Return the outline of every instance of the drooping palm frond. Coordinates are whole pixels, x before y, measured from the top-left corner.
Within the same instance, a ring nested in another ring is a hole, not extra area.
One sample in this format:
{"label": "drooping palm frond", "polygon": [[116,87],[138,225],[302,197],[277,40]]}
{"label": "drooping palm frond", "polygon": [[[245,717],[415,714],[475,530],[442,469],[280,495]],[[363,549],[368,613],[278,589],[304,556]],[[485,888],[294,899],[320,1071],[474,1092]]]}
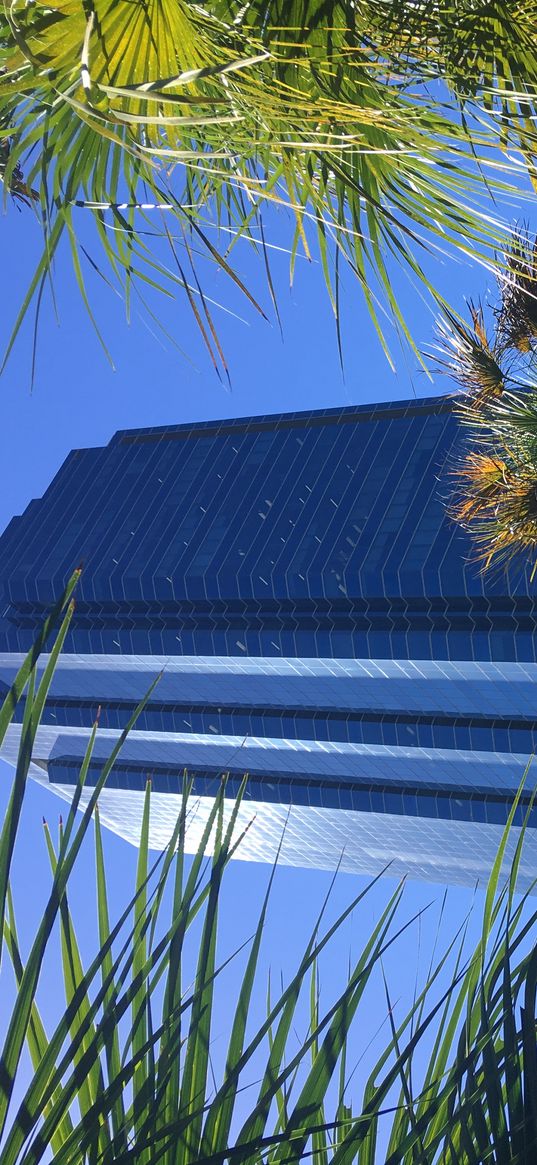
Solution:
{"label": "drooping palm frond", "polygon": [[372,22],[378,42],[386,52],[391,48],[396,60],[402,53],[417,71],[423,70],[423,76],[447,81],[450,88],[466,105],[477,99],[488,111],[496,109],[500,115],[498,136],[508,135],[531,144],[530,157],[534,150],[535,132],[531,119],[537,97],[537,56],[535,52],[535,24],[537,20],[536,0],[387,0],[384,4],[371,4]]}
{"label": "drooping palm frond", "polygon": [[[342,2],[271,5],[186,4],[186,0],[153,0],[143,5],[124,0],[99,0],[89,9],[79,0],[57,0],[29,5],[17,0],[0,17],[0,113],[8,147],[3,182],[13,193],[21,178],[26,190],[35,191],[46,247],[14,332],[34,297],[38,304],[62,235],[68,238],[81,294],[87,296],[83,266],[103,265],[102,273],[122,285],[129,306],[133,287],[142,279],[170,292],[181,289],[186,295],[216,367],[223,367],[216,329],[193,262],[194,246],[220,265],[244,295],[245,289],[227,257],[217,226],[230,230],[233,241],[246,237],[267,258],[259,223],[263,207],[284,208],[292,216],[289,243],[292,273],[299,248],[308,256],[316,247],[337,317],[339,260],[345,260],[365,297],[381,339],[385,344],[384,310],[408,336],[406,320],[392,286],[391,267],[398,262],[434,296],[421,262],[428,249],[454,249],[491,266],[507,237],[501,220],[483,210],[483,169],[499,200],[520,186],[515,165],[497,158],[488,167],[489,148],[499,144],[494,117],[474,123],[471,132],[446,93],[432,94],[402,50],[397,58],[376,31],[381,0],[351,5]],[[102,258],[94,257],[83,223],[90,214]],[[145,231],[167,243],[177,236],[168,255]],[[172,227],[161,226],[161,212]]]}
{"label": "drooping palm frond", "polygon": [[[357,0],[352,5],[343,0],[321,4],[314,0],[289,4],[282,0],[253,0],[245,6],[238,0],[218,0],[218,13],[262,32],[268,43],[272,24],[281,34],[302,44],[310,42],[324,46],[335,28],[345,27],[350,40],[357,25],[364,29],[364,40],[381,70],[388,70],[395,84],[415,90],[423,84],[438,83],[438,100],[447,108],[463,114],[462,122],[470,141],[479,126],[487,125],[501,154],[511,145],[520,149],[531,183],[536,186],[537,123],[537,54],[535,50],[536,0]],[[483,162],[482,151],[477,148],[476,161]]]}

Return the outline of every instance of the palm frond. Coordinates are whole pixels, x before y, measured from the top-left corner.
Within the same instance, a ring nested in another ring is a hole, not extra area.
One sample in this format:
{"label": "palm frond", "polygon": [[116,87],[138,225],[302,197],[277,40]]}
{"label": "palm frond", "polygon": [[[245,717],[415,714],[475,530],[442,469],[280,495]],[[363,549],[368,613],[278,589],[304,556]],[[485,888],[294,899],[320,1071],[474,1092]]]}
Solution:
{"label": "palm frond", "polygon": [[[422,68],[424,76],[447,79],[450,86],[466,104],[481,97],[491,109],[495,106],[507,114],[513,132],[522,131],[537,97],[537,64],[534,47],[534,32],[537,10],[536,0],[434,0],[388,0],[383,4],[371,4],[372,19],[380,42],[386,50],[391,45],[396,58],[403,52],[418,72]],[[521,116],[518,125],[513,115],[515,111]]]}
{"label": "palm frond", "polygon": [[486,568],[493,562],[498,566],[509,561],[516,555],[523,555],[532,562],[537,561],[537,474],[535,468],[522,463],[516,463],[511,455],[508,463],[495,454],[470,451],[453,472],[457,480],[456,498],[451,503],[450,510],[452,517],[472,534],[476,560]]}
{"label": "palm frond", "polygon": [[498,344],[503,351],[512,347],[525,354],[530,352],[537,341],[537,239],[532,239],[528,229],[516,228],[513,232],[512,241],[505,258],[505,271],[501,279],[501,305],[498,312],[497,327]]}
{"label": "palm frond", "polygon": [[[508,566],[511,561],[530,563],[533,578],[537,561],[537,360],[537,243],[526,228],[514,227],[503,270],[498,273],[500,305],[469,304],[471,327],[446,309],[439,323],[439,352],[434,353],[436,365],[451,376],[463,391],[453,407],[466,431],[466,441],[454,456],[451,473],[455,485],[448,507],[452,518],[472,535],[476,559],[483,568]],[[486,311],[491,312],[492,332],[486,324]]]}
{"label": "palm frond", "polygon": [[481,404],[502,394],[505,386],[505,375],[499,363],[498,348],[496,342],[491,342],[487,334],[482,306],[470,303],[469,308],[473,328],[468,328],[459,318],[446,309],[438,324],[438,340],[435,362],[443,371],[447,371],[463,391],[471,397],[474,407],[479,408]]}
{"label": "palm frond", "polygon": [[[164,213],[187,239],[193,230],[206,260],[218,263],[241,293],[245,291],[219,234],[220,224],[232,233],[232,244],[249,237],[262,252],[261,212],[270,208],[285,210],[290,223],[291,271],[299,248],[309,255],[316,246],[336,316],[339,310],[340,259],[346,263],[366,301],[382,343],[387,347],[385,317],[411,341],[410,329],[393,288],[392,269],[398,263],[433,299],[442,293],[429,282],[423,262],[428,251],[451,251],[493,268],[509,237],[501,215],[484,210],[484,195],[492,192],[499,203],[521,193],[519,171],[503,149],[495,112],[484,109],[473,120],[461,114],[458,98],[448,91],[432,94],[415,49],[409,53],[391,27],[431,5],[368,3],[239,4],[212,3],[203,8],[182,0],[151,0],[140,6],[125,0],[98,0],[89,12],[81,0],[57,0],[29,5],[17,0],[0,13],[0,125],[3,136],[2,173],[6,191],[28,200],[39,214],[45,249],[15,325],[13,340],[32,301],[38,303],[62,238],[68,240],[80,293],[86,298],[81,240],[93,266],[123,291],[128,305],[133,280],[185,295],[214,364],[225,373],[225,364],[213,327],[204,314],[201,276],[189,277],[190,260],[169,263],[158,239],[149,245],[144,233],[148,223],[165,245],[170,239],[157,216]],[[465,41],[464,22],[474,11],[460,0],[454,24]],[[487,84],[508,84],[495,59]],[[95,258],[86,236],[86,218],[94,223]],[[468,63],[471,78],[482,75],[482,64]],[[523,37],[518,40],[520,70],[524,67]],[[517,118],[506,112],[501,120],[510,128]],[[442,53],[432,37],[426,53]],[[268,271],[267,289],[271,298],[275,291]],[[531,136],[533,121],[526,120],[524,133]],[[392,10],[389,28],[382,20]]]}

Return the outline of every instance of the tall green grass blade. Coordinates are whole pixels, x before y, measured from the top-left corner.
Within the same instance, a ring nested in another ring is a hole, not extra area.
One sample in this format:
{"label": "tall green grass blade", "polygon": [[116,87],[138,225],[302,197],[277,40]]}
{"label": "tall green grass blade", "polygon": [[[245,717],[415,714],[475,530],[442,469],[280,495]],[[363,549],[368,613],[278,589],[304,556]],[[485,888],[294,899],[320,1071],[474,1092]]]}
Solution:
{"label": "tall green grass blade", "polygon": [[[80,1003],[70,1031],[71,1039],[75,1042],[80,1021],[88,1014],[90,1003],[88,996],[83,996],[81,986],[84,976],[84,972],[66,892],[65,891],[60,904],[60,922],[62,962],[64,983],[67,1007],[71,1003],[76,993],[82,994]],[[83,1114],[90,1111],[103,1087],[103,1079],[100,1065],[97,1061],[91,1070],[85,1074],[81,1080],[78,1095],[78,1103]],[[45,822],[45,839],[53,876],[57,867],[57,858],[48,827]],[[91,1024],[87,1036],[81,1041],[79,1049],[73,1057],[73,1063],[76,1065],[89,1044],[91,1036],[94,1032]],[[102,1143],[103,1151],[106,1147],[107,1140]]]}
{"label": "tall green grass blade", "polygon": [[[369,978],[381,955],[395,940],[386,938],[401,898],[402,886],[395,890],[381,916],[356,963],[347,986],[337,1003],[328,1013],[305,1043],[304,1047],[308,1047],[318,1039],[322,1029],[327,1028],[316,1056],[289,1118],[289,1130],[294,1132],[302,1128],[307,1130],[310,1117],[315,1123],[319,1108],[336,1068],[348,1033]],[[266,1103],[273,1090],[269,1085],[260,1103],[262,1112],[266,1110]],[[302,1154],[305,1150],[308,1136],[307,1132],[295,1145]],[[250,1123],[245,1126],[249,1131]]]}
{"label": "tall green grass blade", "polygon": [[233,1020],[226,1059],[223,1082],[220,1090],[218,1103],[210,1107],[204,1127],[200,1151],[202,1155],[209,1155],[228,1146],[238,1086],[237,1066],[240,1062],[244,1051],[246,1029],[268,907],[283,836],[279,844],[277,856],[270,875],[250,953],[239,993],[238,1005]]}
{"label": "tall green grass blade", "polygon": [[[7,917],[4,926],[4,930],[7,949],[11,960],[17,985],[20,986],[24,970],[16,924],[13,903],[10,890],[8,890]],[[28,1048],[34,1070],[38,1068],[45,1053],[48,1043],[46,1032],[36,1003],[34,1000],[27,1036]],[[50,1147],[53,1153],[59,1150],[67,1138],[73,1131],[72,1121],[67,1113],[50,1140]],[[49,1102],[49,1106],[53,1107],[60,1095],[60,1089],[56,1089]],[[45,1117],[49,1110],[48,1106],[43,1109]]]}
{"label": "tall green grass blade", "polygon": [[[0,937],[3,936],[3,924],[5,915],[7,890],[12,859],[22,808],[35,737],[58,657],[66,637],[73,611],[72,600],[70,601],[36,692],[34,693],[34,670],[31,666],[32,652],[26,659],[5,702],[8,710],[26,675],[29,681],[21,730],[20,745],[14,780],[0,836]],[[5,1116],[2,1083],[0,1079],[0,1130]],[[58,608],[63,609],[63,598],[76,586],[77,576],[73,577]],[[0,944],[0,960],[2,951]]]}
{"label": "tall green grass blade", "polygon": [[[70,1102],[76,1098],[80,1079],[85,1071],[91,1068],[97,1055],[106,1044],[115,1026],[127,1012],[140,985],[138,978],[133,980],[120,997],[120,992],[132,968],[134,930],[129,932],[119,953],[113,961],[109,975],[104,980],[79,1024],[75,1041],[62,1053],[69,1026],[76,1016],[80,999],[84,999],[93,981],[101,972],[103,961],[121,932],[135,905],[135,896],[130,902],[111,932],[104,948],[100,949],[90,965],[71,1002],[50,1039],[46,1052],[24,1097],[20,1111],[24,1116],[24,1122],[14,1121],[3,1150],[3,1164],[17,1160],[17,1154],[33,1123],[38,1123],[43,1104],[47,1103],[53,1090],[61,1085],[60,1100],[54,1113],[45,1121],[39,1137],[34,1140],[24,1159],[37,1163],[46,1151],[48,1133],[68,1109]],[[110,991],[112,995],[111,1002],[103,1021],[95,1030],[95,1035],[84,1053],[76,1070],[72,1071],[73,1055],[84,1038]],[[166,937],[149,960],[143,972],[146,977],[156,964],[166,946]],[[160,856],[154,866],[155,871],[163,860]],[[66,1079],[66,1071],[71,1071],[71,1077]]]}
{"label": "tall green grass blade", "polygon": [[[148,1034],[148,994],[147,989],[141,978],[141,973],[147,961],[147,936],[146,929],[148,860],[151,782],[149,780],[146,785],[140,839],[140,844],[136,875],[136,898],[134,911],[133,960],[133,975],[139,978],[141,983],[140,990],[133,996],[131,1018],[131,1031],[130,1040],[134,1057],[147,1042]],[[144,1058],[139,1060],[133,1079],[133,1102],[134,1130],[136,1134],[143,1122],[145,1111],[145,1105],[141,1103],[140,1098],[146,1088],[148,1077],[148,1060]]]}
{"label": "tall green grass blade", "polygon": [[68,603],[80,577],[81,572],[78,568],[72,575],[62,595],[51,611],[50,615],[46,617],[33,645],[20,668],[15,679],[0,708],[0,745],[3,740],[8,727],[12,720],[15,709],[23,693],[31,672],[33,671],[39,657],[42,653],[45,645]]}
{"label": "tall green grass blade", "polygon": [[[95,728],[90,739],[67,819],[50,896],[44,912],[44,916],[32,945],[14,1010],[11,1016],[0,1060],[0,1135],[4,1128],[7,1111],[13,1087],[15,1074],[22,1050],[44,953],[57,915],[64,890],[92,818],[99,795],[128,734],[158,681],[158,676],[126,724],[103,767],[82,814],[82,818],[71,845],[69,841],[76,811],[89,767],[95,733]],[[51,674],[47,667],[38,692],[43,692],[50,682]]]}
{"label": "tall green grass blade", "polygon": [[[224,786],[220,787],[217,797],[217,814],[214,850],[210,879],[210,887],[200,945],[196,977],[196,999],[193,1005],[186,1047],[179,1104],[180,1111],[186,1115],[197,1112],[204,1103],[208,1076],[211,1032],[219,896],[225,859],[225,849],[223,843],[223,812]],[[178,1144],[176,1156],[177,1165],[183,1165],[198,1154],[202,1127],[201,1114],[195,1116],[186,1131],[183,1141]]]}
{"label": "tall green grass blade", "polygon": [[[97,804],[94,816],[95,840],[95,859],[98,923],[100,949],[103,953],[101,964],[101,983],[103,987],[107,984],[103,999],[103,1009],[105,1013],[112,1005],[118,988],[114,981],[111,951],[108,946],[111,932],[105,866],[99,812]],[[110,1081],[117,1079],[120,1074],[121,1065],[118,1028],[113,1024],[109,1037],[105,1043],[107,1076]],[[115,1152],[125,1147],[124,1133],[125,1121],[125,1110],[122,1092],[111,1107],[110,1112],[113,1139]]]}

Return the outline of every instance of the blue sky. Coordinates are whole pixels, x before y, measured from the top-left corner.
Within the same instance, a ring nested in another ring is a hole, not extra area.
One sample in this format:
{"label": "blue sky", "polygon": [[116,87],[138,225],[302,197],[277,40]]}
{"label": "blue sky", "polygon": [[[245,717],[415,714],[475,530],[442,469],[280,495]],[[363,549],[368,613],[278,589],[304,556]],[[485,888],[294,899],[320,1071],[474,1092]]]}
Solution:
{"label": "blue sky", "polygon": [[[448,386],[442,376],[432,383],[413,356],[391,336],[396,372],[390,369],[373,329],[358,286],[349,271],[342,272],[342,327],[345,363],[344,379],[340,368],[334,322],[319,263],[298,259],[293,289],[289,289],[288,256],[282,251],[270,252],[283,326],[283,340],[272,312],[261,263],[257,262],[247,241],[232,253],[235,266],[266,310],[272,322],[264,322],[230,284],[225,275],[202,261],[199,270],[205,291],[247,322],[214,308],[214,318],[230,369],[231,389],[223,386],[213,372],[185,297],[172,302],[154,293],[149,302],[187,356],[148,330],[147,319],[134,305],[132,325],[126,326],[122,304],[99,279],[86,272],[95,313],[115,361],[115,372],[105,358],[82,306],[67,255],[60,253],[55,280],[60,326],[56,321],[50,295],[45,295],[41,317],[34,388],[30,394],[31,320],[26,321],[1,382],[4,421],[0,434],[0,456],[5,487],[0,502],[0,527],[45,488],[71,447],[105,443],[120,428],[398,399],[444,391]],[[9,271],[9,290],[2,315],[0,334],[3,348],[39,254],[39,227],[30,210],[10,206],[0,221],[5,271]],[[462,306],[463,296],[479,296],[492,281],[486,272],[431,255],[425,264],[432,279],[452,301]],[[434,314],[406,279],[394,269],[393,282],[418,345],[425,348],[434,341]],[[266,236],[280,246],[289,245],[292,227],[275,214],[271,230],[266,223]]]}
{"label": "blue sky", "polygon": [[[34,497],[41,494],[71,448],[107,443],[115,429],[423,396],[450,388],[446,380],[429,381],[412,354],[393,343],[397,372],[391,370],[375,336],[359,291],[349,273],[344,276],[343,334],[346,376],[341,375],[333,320],[318,264],[298,261],[294,288],[290,291],[285,254],[274,253],[274,273],[283,325],[283,341],[276,323],[265,323],[229,292],[224,275],[207,268],[204,287],[213,296],[245,314],[247,322],[214,310],[231,371],[231,389],[219,383],[202,349],[193,317],[184,298],[170,304],[154,295],[150,300],[190,359],[154,338],[139,317],[127,328],[119,301],[97,280],[89,279],[95,306],[117,366],[113,372],[100,349],[83,308],[65,254],[59,255],[56,278],[60,326],[56,324],[49,297],[42,312],[35,385],[30,393],[31,328],[25,325],[0,385],[2,395],[0,529]],[[262,980],[268,971],[289,973],[305,942],[308,928],[329,882],[326,873],[282,868],[277,875],[262,964]],[[39,913],[47,866],[41,835],[41,817],[55,822],[62,806],[48,791],[33,784],[28,795],[15,872],[15,890],[21,930],[28,936]],[[435,903],[385,962],[399,1008],[412,999],[417,964],[423,972],[436,930],[443,887],[408,884],[404,917]],[[6,342],[10,326],[38,255],[39,229],[29,210],[10,207],[0,222],[7,294],[2,319],[2,340]],[[230,871],[221,929],[225,948],[237,945],[250,933],[267,875],[267,868],[235,862]],[[371,901],[334,944],[321,972],[328,999],[343,983],[350,950],[356,951],[394,885],[388,877],[372,894]],[[481,271],[430,258],[427,269],[456,304],[485,290],[491,279]],[[118,838],[107,834],[106,847],[116,907],[134,876],[136,852]],[[433,314],[394,271],[394,285],[404,304],[417,342],[424,347],[433,343]],[[73,888],[73,907],[83,911],[83,942],[91,949],[93,916],[91,847],[86,847]],[[386,1005],[379,979],[358,1032],[351,1059],[356,1060],[379,1024],[386,1019]],[[239,271],[266,306],[270,306],[260,269],[245,242],[235,256]],[[456,929],[475,897],[470,890],[452,889],[441,929],[445,937]],[[343,874],[337,879],[332,909],[334,914],[356,894],[364,879]],[[51,1017],[62,1004],[57,978],[52,972],[44,982],[44,1017]],[[281,245],[286,235],[277,217],[265,234]],[[5,764],[1,770],[0,806],[4,805],[10,776]],[[350,1092],[356,1099],[361,1068]],[[264,986],[255,1005],[263,1012]]]}

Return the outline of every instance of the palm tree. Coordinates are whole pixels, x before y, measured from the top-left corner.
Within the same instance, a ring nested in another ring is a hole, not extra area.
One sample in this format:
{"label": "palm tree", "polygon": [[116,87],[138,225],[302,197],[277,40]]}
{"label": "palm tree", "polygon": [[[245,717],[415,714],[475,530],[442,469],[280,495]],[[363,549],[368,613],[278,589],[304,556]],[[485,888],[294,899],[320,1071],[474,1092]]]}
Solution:
{"label": "palm tree", "polygon": [[492,311],[492,334],[487,333],[483,308],[470,305],[471,328],[451,313],[446,314],[441,326],[439,363],[458,383],[464,394],[455,407],[470,438],[452,469],[456,487],[450,508],[453,518],[472,534],[477,559],[485,569],[515,561],[530,565],[532,579],[537,568],[537,244],[523,227],[514,231],[500,280],[500,303]]}
{"label": "palm tree", "polygon": [[[525,832],[521,829],[510,868],[504,869],[505,852],[518,798],[514,802],[490,878],[478,945],[467,950],[466,919],[440,955],[432,953],[427,980],[396,1024],[390,990],[385,980],[389,1038],[355,1104],[347,1072],[365,987],[407,924],[401,917],[403,886],[393,892],[353,965],[341,995],[327,1010],[321,1007],[318,976],[322,953],[342,922],[366,900],[370,887],[360,891],[332,926],[324,921],[325,902],[299,965],[287,986],[269,1000],[266,1018],[253,1022],[251,1004],[273,875],[269,874],[267,891],[236,982],[236,998],[228,1000],[227,1046],[221,1079],[211,1074],[216,985],[225,967],[218,959],[218,914],[227,867],[242,839],[234,834],[238,802],[225,801],[225,780],[214,802],[199,848],[189,862],[185,854],[189,815],[196,811],[187,774],[174,833],[167,850],[150,863],[148,845],[151,793],[147,788],[135,884],[117,921],[110,916],[109,881],[98,814],[99,795],[143,702],[93,782],[89,776],[96,725],[56,844],[44,829],[52,875],[42,914],[26,957],[17,928],[18,903],[11,880],[33,743],[71,616],[76,573],[23,665],[0,711],[0,744],[21,701],[23,706],[20,751],[0,840],[0,948],[2,979],[10,962],[17,986],[12,1011],[6,1015],[6,991],[2,991],[3,1044],[0,1050],[0,1165],[158,1165],[222,1165],[233,1160],[255,1165],[313,1160],[316,1165],[407,1165],[418,1160],[425,1165],[530,1165],[537,1147],[536,1053],[537,911],[514,897]],[[68,902],[76,861],[93,823],[99,938],[85,966],[76,930],[88,920],[76,920]],[[48,1034],[39,1009],[44,960],[59,937],[65,996]],[[185,981],[185,947],[196,925],[199,945],[194,982]],[[303,990],[309,991],[309,1025],[298,1040],[294,1032]],[[38,680],[38,659],[61,615],[64,619]],[[34,1069],[30,1080],[22,1059],[25,1044]],[[332,1101],[326,1096],[333,1076],[339,1076]],[[388,1148],[380,1150],[380,1129]]]}
{"label": "palm tree", "polygon": [[[411,279],[438,299],[421,263],[428,250],[456,250],[489,266],[506,237],[504,224],[483,205],[491,190],[498,201],[520,188],[525,168],[513,164],[509,150],[518,147],[532,181],[534,173],[536,65],[532,39],[535,0],[483,4],[482,0],[346,0],[289,2],[212,0],[203,7],[183,0],[93,0],[53,0],[45,5],[16,0],[0,13],[0,135],[4,141],[2,169],[6,192],[34,200],[44,233],[44,250],[14,329],[10,347],[31,301],[39,305],[61,237],[67,236],[81,293],[87,303],[84,265],[121,284],[129,311],[132,294],[146,283],[186,294],[216,368],[224,367],[224,357],[193,258],[199,247],[262,310],[234,270],[230,250],[239,238],[248,238],[259,252],[270,296],[275,297],[266,242],[273,207],[285,210],[292,276],[297,253],[318,254],[338,322],[340,270],[345,263],[357,281],[385,348],[386,314],[409,339],[408,327],[391,282],[392,263],[401,263]],[[89,213],[94,227],[95,253],[89,251],[83,222]],[[171,264],[160,253],[155,233],[169,245]]]}

